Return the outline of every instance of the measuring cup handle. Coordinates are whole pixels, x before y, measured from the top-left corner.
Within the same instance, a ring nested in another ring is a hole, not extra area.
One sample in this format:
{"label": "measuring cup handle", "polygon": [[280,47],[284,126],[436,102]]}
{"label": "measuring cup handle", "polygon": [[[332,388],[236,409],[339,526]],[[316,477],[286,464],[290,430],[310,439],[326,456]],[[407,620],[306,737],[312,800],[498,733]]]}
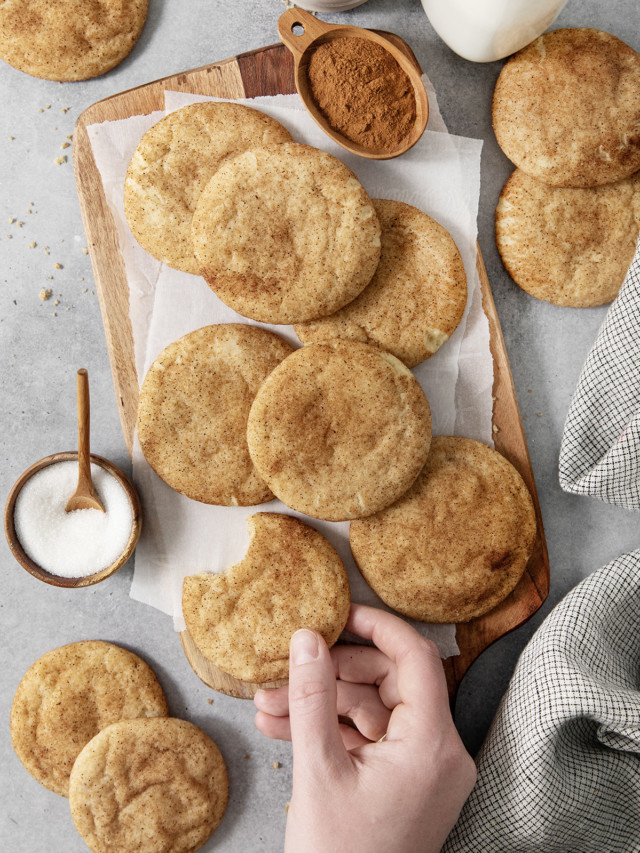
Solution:
{"label": "measuring cup handle", "polygon": [[[293,8],[283,12],[278,21],[278,32],[281,40],[293,55],[297,64],[300,60],[304,52],[313,41],[331,28],[306,11],[297,8]],[[297,35],[293,32],[295,25],[303,27],[303,32]]]}

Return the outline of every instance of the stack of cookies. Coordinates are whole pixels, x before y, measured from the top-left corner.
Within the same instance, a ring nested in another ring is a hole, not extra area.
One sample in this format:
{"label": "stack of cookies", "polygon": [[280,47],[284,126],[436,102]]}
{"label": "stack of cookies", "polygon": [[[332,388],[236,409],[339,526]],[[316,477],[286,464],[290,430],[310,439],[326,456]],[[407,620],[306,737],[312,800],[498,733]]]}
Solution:
{"label": "stack of cookies", "polygon": [[135,654],[112,644],[100,641],[82,641],[50,651],[32,665],[18,686],[11,709],[11,735],[14,748],[25,768],[44,786],[69,799],[72,819],[81,836],[92,851],[135,850],[152,853],[160,849],[177,853],[191,853],[201,847],[220,824],[228,801],[227,769],[218,747],[204,732],[189,722],[169,717],[165,696],[151,668]]}
{"label": "stack of cookies", "polygon": [[633,259],[640,227],[640,55],[616,37],[594,29],[578,28],[550,31],[513,56],[504,67],[498,79],[493,100],[493,124],[498,143],[517,168],[504,185],[496,210],[496,240],[504,265],[516,283],[533,296],[561,306],[586,307],[603,304],[615,298]]}
{"label": "stack of cookies", "polygon": [[[206,326],[168,345],[148,370],[141,388],[137,425],[140,446],[148,463],[169,486],[195,501],[226,506],[251,506],[278,498],[297,513],[325,521],[351,521],[351,542],[356,562],[369,584],[391,608],[424,621],[462,622],[485,612],[509,594],[522,575],[533,547],[535,520],[530,496],[515,470],[499,454],[476,442],[435,438],[432,451],[430,405],[411,370],[438,350],[456,329],[466,307],[467,285],[462,260],[450,233],[423,212],[398,201],[372,198],[344,163],[323,151],[296,143],[275,120],[238,103],[196,103],[170,114],[144,134],[129,167],[125,185],[125,212],[134,237],[156,258],[181,271],[200,275],[222,302],[253,322],[293,326],[304,347],[295,350],[272,331],[244,323]],[[279,513],[259,513],[249,518],[250,546],[244,558],[220,575],[206,573],[185,578],[182,607],[187,627],[199,651],[225,673],[248,683],[266,683],[287,676],[289,639],[298,627],[314,628],[332,645],[346,624],[351,594],[344,564],[329,542],[303,520]]]}

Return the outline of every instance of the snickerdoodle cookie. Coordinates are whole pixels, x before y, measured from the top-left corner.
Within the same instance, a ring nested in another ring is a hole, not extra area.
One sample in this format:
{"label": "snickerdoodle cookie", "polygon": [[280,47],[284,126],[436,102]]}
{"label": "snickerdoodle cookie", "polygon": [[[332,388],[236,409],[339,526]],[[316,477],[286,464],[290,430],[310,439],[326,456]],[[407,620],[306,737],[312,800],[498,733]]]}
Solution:
{"label": "snickerdoodle cookie", "polygon": [[147,15],[148,0],[86,0],[4,0],[0,5],[0,57],[10,65],[33,76],[58,81],[74,81],[88,79],[105,73],[122,61],[131,51],[141,34]]}
{"label": "snickerdoodle cookie", "polygon": [[244,681],[262,683],[287,677],[289,645],[292,634],[301,627],[320,631],[330,647],[336,641],[347,620],[350,603],[349,581],[343,563],[331,544],[317,531],[298,519],[282,514],[257,513],[247,519],[251,540],[244,559],[221,574],[203,573],[185,578],[183,588],[183,612],[188,631],[202,654],[223,671]]}
{"label": "snickerdoodle cookie", "polygon": [[167,115],[143,135],[127,170],[124,192],[124,209],[129,226],[138,243],[157,259],[174,268],[198,275],[200,270],[194,256],[191,235],[192,218],[198,198],[209,180],[224,160],[248,149],[271,143],[291,141],[290,133],[274,119],[256,110],[240,104],[224,102],[204,102],[188,105]]}
{"label": "snickerdoodle cookie", "polygon": [[251,461],[246,440],[247,417],[256,392],[270,372],[292,351],[292,347],[278,336],[258,327],[240,324],[222,324],[203,327],[182,337],[165,348],[148,371],[142,385],[138,406],[137,429],[141,448],[148,463],[170,487],[200,502],[230,506],[258,504],[272,499],[273,495]]}
{"label": "snickerdoodle cookie", "polygon": [[221,822],[228,802],[228,777],[224,760],[215,742],[193,723],[174,718],[126,720],[105,728],[86,745],[76,760],[71,776],[69,796],[72,818],[77,830],[94,853],[193,853],[202,847]]}
{"label": "snickerdoodle cookie", "polygon": [[334,521],[366,516],[378,511],[399,498],[412,484],[426,461],[431,434],[430,408],[423,391],[410,370],[394,356],[364,343],[336,339],[307,345],[288,356],[264,382],[257,394],[249,415],[247,433],[250,454],[258,471],[275,494],[288,506],[314,517]]}
{"label": "snickerdoodle cookie", "polygon": [[339,311],[327,317],[294,326],[301,342],[306,343],[334,338],[346,338],[372,344],[393,354],[409,367],[413,367],[431,356],[449,338],[461,319],[467,299],[467,283],[462,259],[450,234],[432,218],[416,208],[398,201],[375,199],[374,204],[382,230],[381,238],[382,248],[380,261],[372,280],[359,296]]}
{"label": "snickerdoodle cookie", "polygon": [[350,543],[355,560],[366,581],[387,605],[409,617],[427,622],[446,623],[466,622],[492,609],[514,589],[525,569],[533,548],[536,532],[535,512],[531,496],[517,471],[504,457],[484,444],[466,438],[439,436],[433,439],[426,465],[411,489],[392,506],[370,518],[352,522],[350,529]]}
{"label": "snickerdoodle cookie", "polygon": [[640,168],[640,54],[612,35],[593,28],[556,29],[543,35],[512,57],[503,68],[496,84],[493,101],[493,125],[499,145],[516,166],[541,181],[553,186],[584,187],[609,183],[627,177]]}
{"label": "snickerdoodle cookie", "polygon": [[371,200],[354,174],[340,160],[314,147],[286,142],[246,152],[224,162],[210,180],[199,198],[193,220],[192,236],[195,255],[205,280],[224,303],[241,314],[259,321],[282,324],[305,321],[333,313],[355,298],[371,280],[380,257],[380,226]]}
{"label": "snickerdoodle cookie", "polygon": [[150,667],[135,654],[112,644],[100,641],[81,641],[52,650],[37,660],[27,671],[19,685],[13,701],[10,721],[12,744],[23,765],[36,780],[51,790],[63,796],[68,796],[70,774],[78,753],[102,728],[122,719],[167,716],[168,710],[163,691]]}
{"label": "snickerdoodle cookie", "polygon": [[519,286],[533,296],[561,306],[582,307],[601,305],[615,299],[633,258],[640,229],[640,173],[612,184],[588,188],[557,188],[544,185],[519,170],[515,170],[502,188],[495,219],[497,245],[504,264],[510,275]]}

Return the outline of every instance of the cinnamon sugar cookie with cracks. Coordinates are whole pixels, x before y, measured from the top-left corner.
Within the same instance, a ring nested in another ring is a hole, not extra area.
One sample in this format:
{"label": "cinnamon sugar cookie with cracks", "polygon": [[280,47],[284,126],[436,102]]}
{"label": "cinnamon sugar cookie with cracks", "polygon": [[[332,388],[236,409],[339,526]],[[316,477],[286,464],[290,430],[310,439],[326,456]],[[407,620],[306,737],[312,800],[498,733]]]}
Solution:
{"label": "cinnamon sugar cookie with cracks", "polygon": [[257,469],[277,497],[290,507],[313,517],[334,521],[363,517],[378,511],[399,498],[412,484],[426,461],[431,435],[431,421],[429,405],[422,389],[410,370],[394,356],[364,343],[337,339],[307,345],[288,356],[267,378],[257,393],[248,418],[247,435],[250,454]]}
{"label": "cinnamon sugar cookie with cracks", "polygon": [[438,436],[433,439],[426,465],[411,489],[396,503],[374,516],[353,522],[350,527],[350,544],[357,565],[369,585],[389,607],[411,618],[434,623],[466,622],[487,612],[498,604],[515,588],[523,573],[533,549],[536,532],[535,512],[531,496],[516,469],[496,451],[477,441],[458,437]]}
{"label": "cinnamon sugar cookie with cracks", "polygon": [[70,774],[78,753],[102,728],[122,719],[144,717],[162,717],[168,714],[166,698],[151,668],[138,656],[113,644],[100,641],[83,641],[63,646],[45,654],[30,667],[19,684],[13,702],[10,721],[12,744],[23,765],[34,778],[46,787],[63,796],[68,796]]}
{"label": "cinnamon sugar cookie with cracks", "polygon": [[492,112],[493,124],[498,144],[515,165],[533,177],[549,185],[568,187],[585,187],[610,183],[627,177],[640,168],[640,54],[614,36],[596,29],[575,28],[554,30],[543,35],[513,56],[503,67],[495,87]]}
{"label": "cinnamon sugar cookie with cracks", "polygon": [[279,122],[259,111],[240,104],[224,102],[202,102],[186,106],[167,115],[147,131],[140,141],[127,170],[124,192],[124,208],[128,224],[138,243],[155,258],[174,268],[198,275],[200,270],[193,253],[191,234],[192,218],[199,196],[209,180],[224,160],[248,149],[274,143],[291,141],[291,135]]}
{"label": "cinnamon sugar cookie with cracks", "polygon": [[253,149],[225,162],[212,177],[197,202],[192,229],[193,248],[204,279],[224,303],[244,316],[263,322],[281,324],[300,322],[331,314],[355,298],[371,280],[380,258],[380,226],[371,200],[354,174],[337,158],[313,147],[292,143]]}
{"label": "cinnamon sugar cookie with cracks", "polygon": [[59,81],[78,81],[101,75],[116,66],[131,52],[141,33],[147,16],[148,0],[103,0],[99,3],[87,0],[4,0],[0,5],[0,58],[17,69],[36,77]]}
{"label": "cinnamon sugar cookie with cracks", "polygon": [[292,347],[277,335],[258,327],[242,324],[210,325],[187,334],[164,349],[146,374],[139,397],[137,424],[138,439],[145,458],[154,470],[171,488],[201,502],[229,506],[258,504],[272,499],[273,495],[251,461],[246,442],[246,422],[253,399],[262,382],[281,361],[292,352]]}
{"label": "cinnamon sugar cookie with cracks", "polygon": [[300,520],[284,514],[258,513],[248,518],[250,545],[243,560],[220,574],[203,573],[185,578],[183,586],[183,612],[188,631],[201,653],[223,671],[244,681],[263,683],[287,677],[289,665],[289,643],[294,632],[300,628],[309,628],[321,633],[329,646],[334,644],[346,624],[350,605],[349,581],[343,563],[333,547],[320,533]]}
{"label": "cinnamon sugar cookie with cracks", "polygon": [[296,333],[304,344],[338,337],[370,343],[392,353],[409,367],[414,367],[432,355],[450,336],[462,318],[467,298],[467,283],[462,259],[450,234],[432,218],[416,208],[398,201],[375,199],[374,204],[382,229],[382,248],[380,261],[372,280],[359,296],[339,311],[327,317],[294,326]]}
{"label": "cinnamon sugar cookie with cracks", "polygon": [[533,179],[520,170],[515,170],[502,189],[495,216],[496,242],[505,267],[515,282],[530,295],[557,305],[580,308],[601,305],[615,298],[624,280],[634,255],[640,229],[640,173],[616,183],[587,188],[565,188],[549,187]]}
{"label": "cinnamon sugar cookie with cracks", "polygon": [[228,802],[228,776],[224,760],[215,742],[191,722],[173,718],[128,720],[113,724],[102,731],[85,746],[75,762],[71,776],[69,797],[72,818],[77,830],[94,853],[188,853],[193,853],[202,847],[221,822]]}

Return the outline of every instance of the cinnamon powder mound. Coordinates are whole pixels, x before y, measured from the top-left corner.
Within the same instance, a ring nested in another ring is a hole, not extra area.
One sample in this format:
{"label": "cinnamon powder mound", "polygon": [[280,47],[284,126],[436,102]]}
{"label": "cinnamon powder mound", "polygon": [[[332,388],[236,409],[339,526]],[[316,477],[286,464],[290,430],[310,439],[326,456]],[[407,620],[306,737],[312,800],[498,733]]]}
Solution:
{"label": "cinnamon powder mound", "polygon": [[343,37],[321,44],[312,54],[308,69],[308,77],[313,99],[329,124],[349,140],[371,150],[391,150],[397,147],[411,130],[416,118],[416,99],[410,79],[393,56],[379,44],[361,38]]}

